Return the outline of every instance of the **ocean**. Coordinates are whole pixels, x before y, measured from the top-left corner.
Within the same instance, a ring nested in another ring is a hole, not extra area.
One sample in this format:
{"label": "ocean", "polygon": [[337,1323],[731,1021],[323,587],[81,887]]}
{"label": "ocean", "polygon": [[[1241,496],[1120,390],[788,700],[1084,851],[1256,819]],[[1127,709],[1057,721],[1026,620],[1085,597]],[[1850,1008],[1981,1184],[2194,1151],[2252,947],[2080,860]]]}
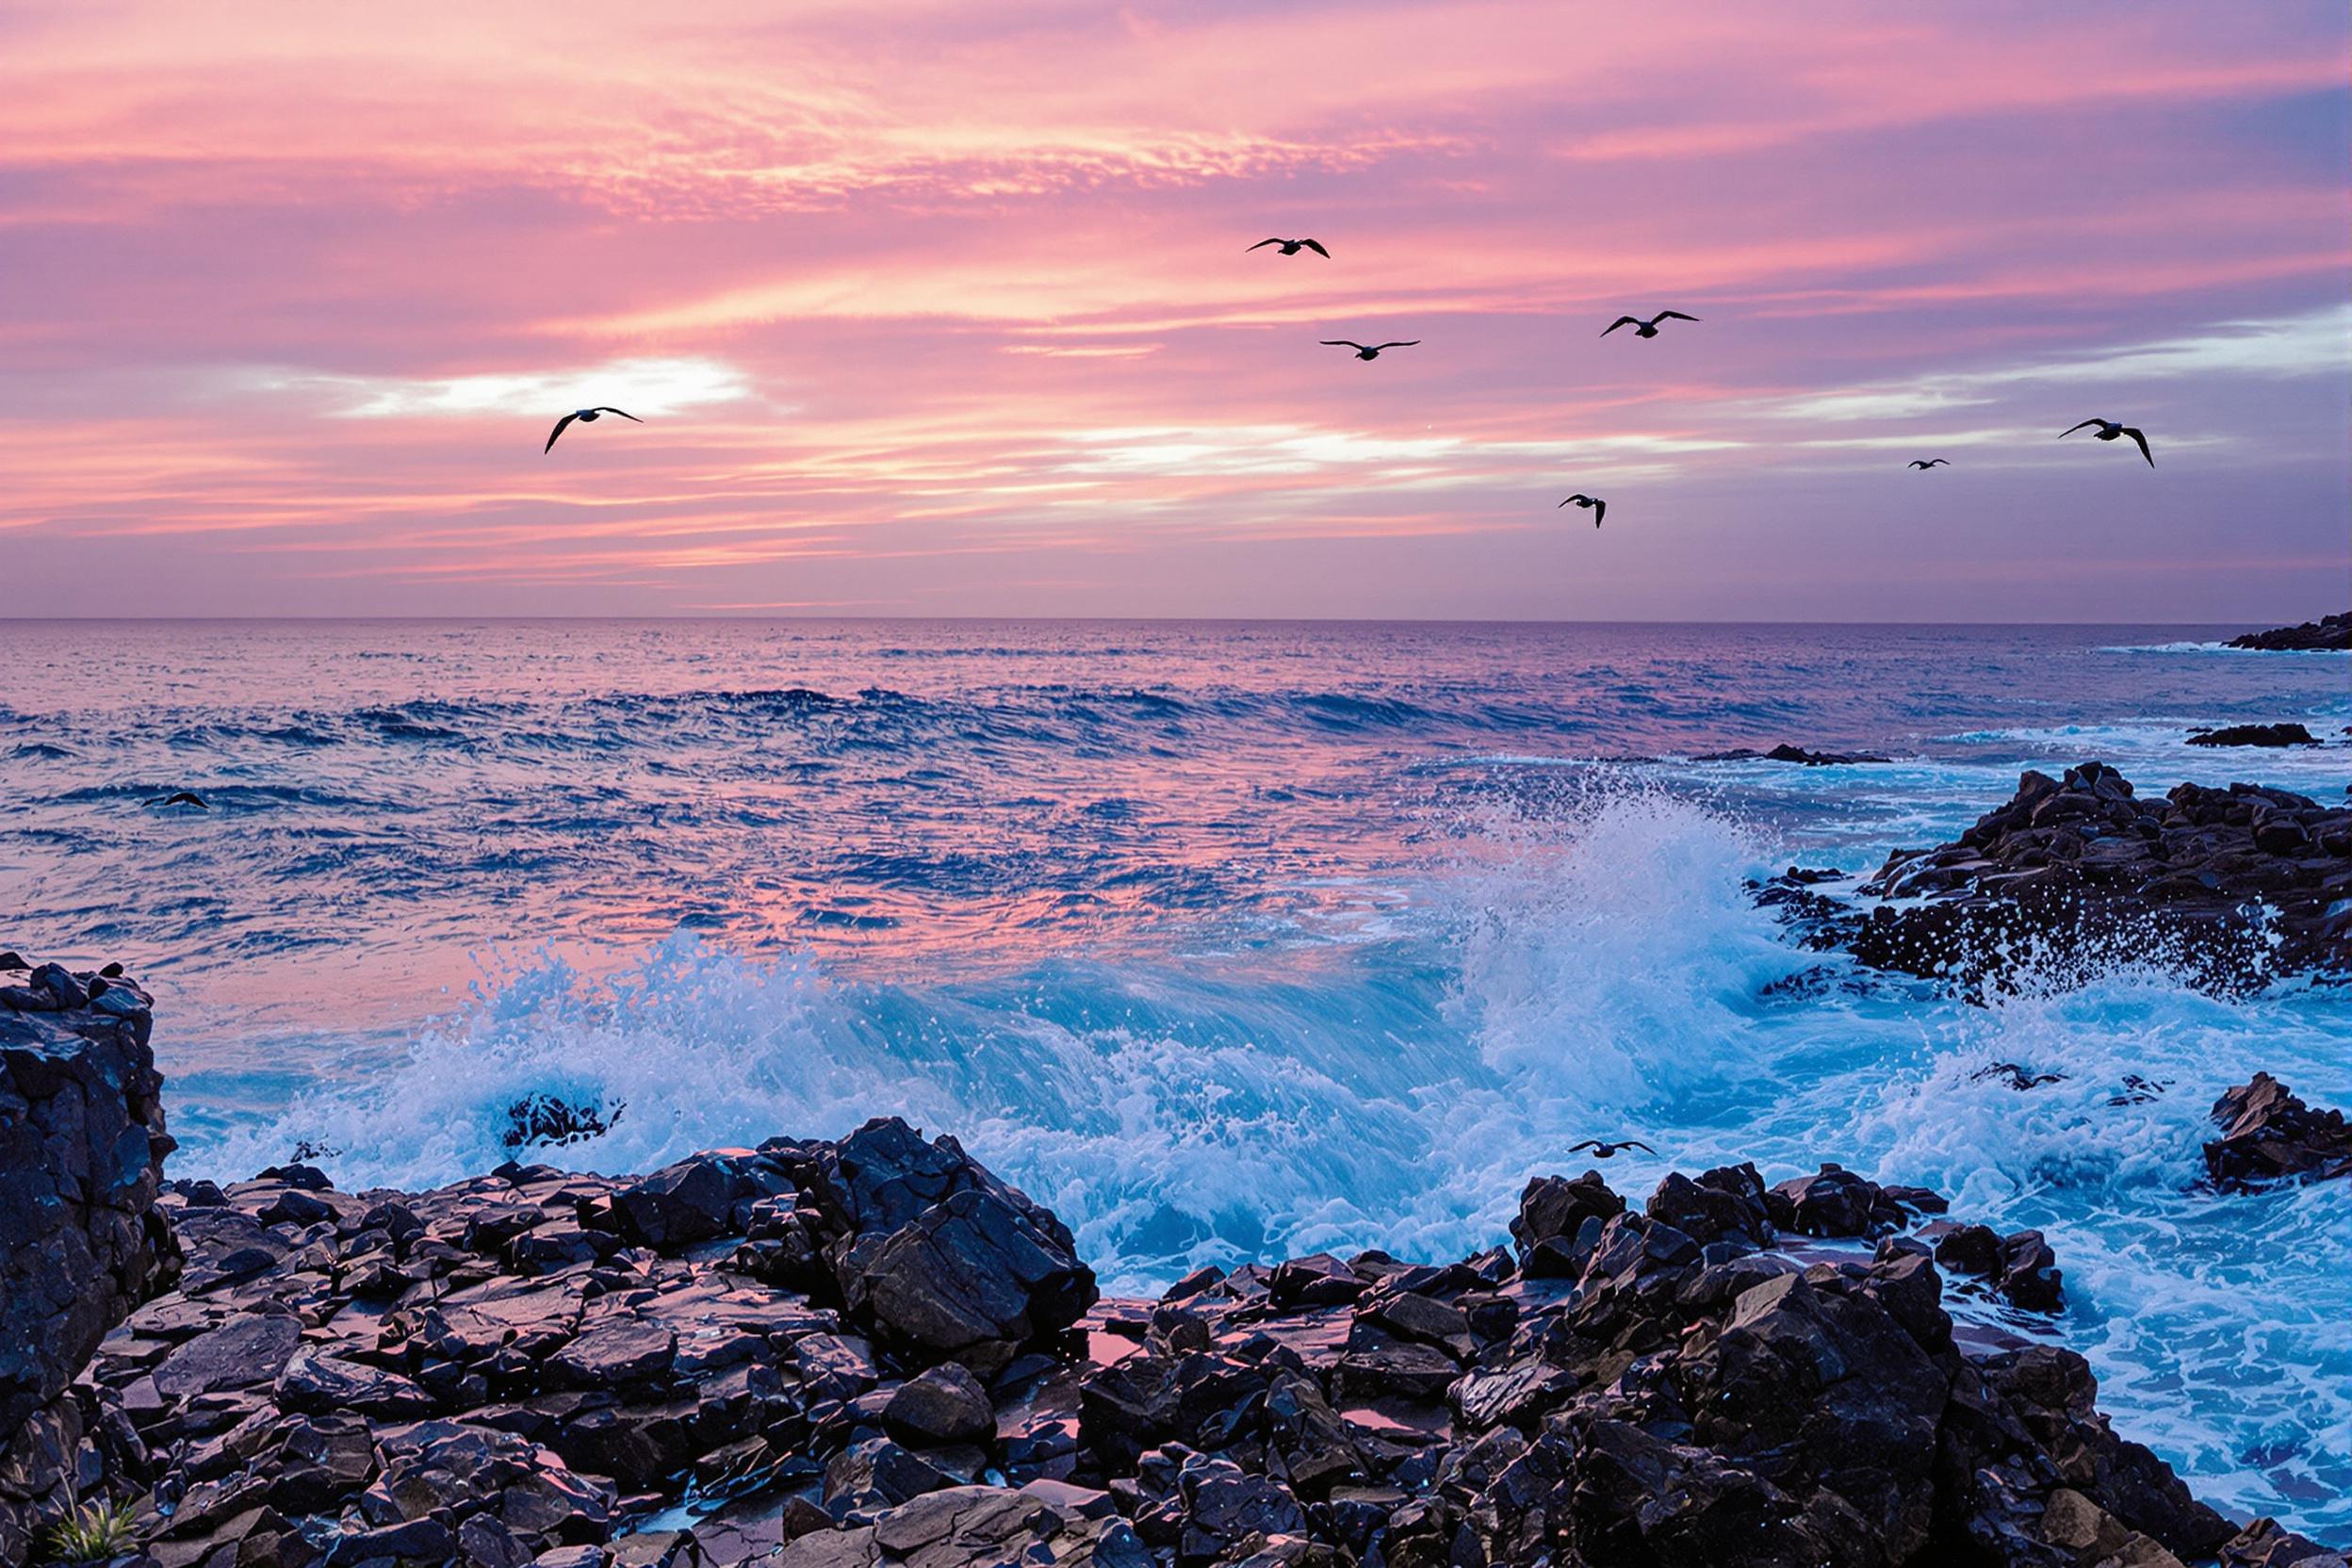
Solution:
{"label": "ocean", "polygon": [[[946,1132],[1064,1216],[1112,1290],[1145,1290],[1200,1265],[1362,1247],[1443,1259],[1499,1242],[1527,1175],[1586,1167],[1563,1149],[1583,1136],[1644,1138],[1604,1173],[1638,1200],[1662,1173],[1752,1157],[1773,1181],[1826,1161],[1944,1192],[1966,1217],[2049,1233],[2070,1298],[2056,1332],[2093,1361],[2109,1412],[2219,1505],[2332,1539],[2352,1533],[2352,1235],[2342,1184],[2225,1197],[2197,1189],[2213,1099],[2264,1069],[2316,1103],[2352,1107],[2352,1012],[2342,992],[2293,982],[2238,1002],[2200,994],[2155,961],[2040,982],[1984,1008],[1796,949],[1744,883],[1790,864],[1871,870],[1894,848],[1944,841],[2011,793],[2020,771],[2103,759],[2148,791],[2246,779],[2336,799],[2351,776],[2352,661],[2220,649],[2230,628],[804,621],[127,622],[0,622],[0,946],[84,964],[120,959],[155,993],[176,1174],[238,1178],[307,1148],[341,1186],[433,1184],[507,1160],[508,1107],[534,1092],[600,1108],[609,1133],[532,1157],[612,1172],[778,1134],[836,1135],[886,1112]],[[2324,750],[2214,752],[2183,744],[2192,727],[2282,719],[2331,737]],[[1889,764],[1826,768],[1691,758],[1774,743],[1887,754]],[[1998,1061],[2066,1076],[2028,1093],[1974,1074]],[[2164,1092],[2114,1105],[2127,1073]],[[212,809],[144,804],[189,788]]]}

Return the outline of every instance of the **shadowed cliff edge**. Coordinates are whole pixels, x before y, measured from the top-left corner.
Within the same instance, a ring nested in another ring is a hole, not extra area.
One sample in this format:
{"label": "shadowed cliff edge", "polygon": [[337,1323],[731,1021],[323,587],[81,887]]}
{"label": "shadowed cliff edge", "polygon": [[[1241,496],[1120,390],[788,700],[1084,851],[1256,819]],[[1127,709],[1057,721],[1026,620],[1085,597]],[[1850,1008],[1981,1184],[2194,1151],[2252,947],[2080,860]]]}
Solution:
{"label": "shadowed cliff edge", "polygon": [[[1750,1165],[1667,1177],[1638,1209],[1592,1173],[1529,1181],[1509,1247],[1435,1266],[1368,1253],[1198,1272],[1153,1300],[1103,1301],[1060,1221],[941,1138],[881,1119],[839,1141],[778,1138],[617,1179],[518,1164],[431,1193],[344,1193],[299,1164],[230,1186],[159,1183],[164,1137],[142,991],[47,967],[5,998],[11,1284],[58,1248],[114,1259],[49,1312],[74,1330],[12,1337],[47,1357],[11,1396],[31,1412],[0,1466],[9,1561],[73,1502],[122,1510],[138,1544],[119,1560],[165,1568],[341,1568],[351,1564],[642,1565],[1325,1564],[1990,1564],[2342,1563],[2265,1521],[2239,1531],[2099,1415],[2088,1365],[2050,1340],[2065,1299],[2059,1262],[2036,1232],[2006,1236],[1947,1217],[1935,1193],[1879,1185],[1836,1167],[1769,1188]],[[2224,1098],[2211,1168],[2230,1182],[2344,1173],[2344,1125],[2263,1078]],[[43,1181],[99,1200],[57,1204],[21,1196]]]}

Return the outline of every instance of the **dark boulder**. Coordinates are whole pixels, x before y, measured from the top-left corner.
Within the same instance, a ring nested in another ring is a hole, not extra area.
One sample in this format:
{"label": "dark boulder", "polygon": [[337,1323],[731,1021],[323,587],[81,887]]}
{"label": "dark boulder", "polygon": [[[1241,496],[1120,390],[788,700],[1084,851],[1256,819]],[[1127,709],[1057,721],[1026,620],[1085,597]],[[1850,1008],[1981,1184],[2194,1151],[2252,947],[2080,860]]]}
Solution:
{"label": "dark boulder", "polygon": [[2223,1135],[2202,1146],[2208,1170],[2214,1183],[2227,1186],[2246,1186],[2281,1180],[2325,1180],[2352,1173],[2352,1129],[2340,1110],[2313,1110],[2267,1072],[2257,1072],[2248,1084],[2228,1089],[2216,1102],[2212,1113]]}
{"label": "dark boulder", "polygon": [[1531,1179],[1523,1189],[1517,1217],[1511,1222],[1510,1231],[1522,1264],[1543,1243],[1554,1240],[1573,1244],[1588,1219],[1603,1224],[1625,1211],[1625,1200],[1609,1187],[1598,1172],[1590,1170],[1571,1180],[1554,1175]]}
{"label": "dark boulder", "polygon": [[1771,1246],[1775,1238],[1770,1197],[1754,1165],[1709,1169],[1694,1181],[1673,1172],[1663,1179],[1644,1206],[1649,1218],[1672,1226],[1703,1245],[1729,1241],[1756,1248]]}
{"label": "dark boulder", "polygon": [[1904,1208],[1886,1188],[1833,1163],[1824,1163],[1815,1175],[1781,1182],[1763,1196],[1772,1223],[1802,1234],[1824,1237],[1873,1237],[1902,1227],[1907,1218]]}
{"label": "dark boulder", "polygon": [[2279,747],[2320,743],[2302,724],[2296,723],[2234,725],[2193,733],[2187,738],[2187,744],[2213,747],[2230,746]]}
{"label": "dark boulder", "polygon": [[880,1413],[885,1429],[900,1442],[918,1447],[989,1443],[996,1435],[996,1417],[987,1392],[967,1369],[953,1362],[924,1371],[891,1392]]}
{"label": "dark boulder", "polygon": [[881,1339],[932,1360],[954,1358],[984,1377],[1005,1365],[1019,1351],[1073,1324],[1099,1297],[1094,1273],[1076,1257],[1074,1242],[1059,1219],[971,1159],[952,1136],[927,1142],[902,1119],[873,1120],[838,1146],[800,1159],[812,1176],[817,1206],[835,1232],[826,1255],[843,1302]]}

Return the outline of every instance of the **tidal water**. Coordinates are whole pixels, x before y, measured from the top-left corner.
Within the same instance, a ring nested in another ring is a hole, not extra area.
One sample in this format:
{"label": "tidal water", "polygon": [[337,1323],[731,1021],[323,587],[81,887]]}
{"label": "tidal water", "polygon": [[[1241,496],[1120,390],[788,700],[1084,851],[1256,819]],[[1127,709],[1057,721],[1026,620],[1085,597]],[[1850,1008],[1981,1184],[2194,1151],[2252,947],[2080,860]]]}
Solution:
{"label": "tidal water", "polygon": [[[1639,1198],[1664,1170],[1754,1157],[1772,1181],[1833,1159],[1885,1180],[1936,1186],[1968,1217],[2048,1231],[2066,1273],[2062,1338],[2092,1358],[2118,1422],[2238,1513],[2270,1512],[2326,1540],[2352,1533],[2352,1220],[2344,1185],[2224,1198],[2197,1187],[2213,1097],[2264,1068],[2316,1102],[2352,1107],[2352,1012],[2343,992],[2291,983],[2241,1002],[2199,995],[2152,958],[1974,1007],[1912,983],[1773,985],[1818,965],[1748,901],[1744,879],[1791,863],[1872,869],[1891,848],[1947,839],[2009,794],[2021,769],[2110,760],[2145,791],[2246,779],[2337,798],[2352,775],[2352,660],[2221,651],[2221,629],[618,621],[485,623],[0,623],[0,945],[83,963],[120,959],[155,990],[177,1174],[240,1177],[307,1144],[343,1186],[447,1181],[509,1158],[507,1106],[535,1091],[602,1108],[610,1134],[534,1157],[614,1171],[780,1133],[835,1135],[888,1111],[948,1132],[1064,1216],[1113,1288],[1142,1288],[1195,1266],[1329,1248],[1447,1258],[1501,1240],[1520,1185],[1582,1136],[1641,1135],[1662,1152],[1611,1161],[1611,1184]],[[2281,719],[2332,738],[2311,752],[2213,751],[2182,744],[2192,727]],[[1688,760],[1782,741],[1895,758],[1856,769]],[[1999,1060],[2067,1076],[2026,1094],[1972,1074]],[[2145,1102],[2110,1105],[2127,1073],[2166,1086]],[[188,788],[210,811],[143,804]]]}

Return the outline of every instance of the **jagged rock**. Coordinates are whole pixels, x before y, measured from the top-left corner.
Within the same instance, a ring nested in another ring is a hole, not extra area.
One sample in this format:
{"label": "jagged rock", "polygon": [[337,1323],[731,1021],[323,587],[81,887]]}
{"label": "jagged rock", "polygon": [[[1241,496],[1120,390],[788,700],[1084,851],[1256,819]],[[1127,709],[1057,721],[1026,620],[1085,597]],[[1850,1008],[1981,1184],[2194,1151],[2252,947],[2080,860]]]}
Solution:
{"label": "jagged rock", "polygon": [[844,1303],[881,1338],[932,1359],[955,1358],[984,1376],[1004,1366],[1021,1349],[1074,1323],[1099,1297],[1092,1270],[1078,1260],[1070,1235],[1058,1219],[970,1159],[952,1136],[926,1142],[901,1119],[874,1120],[814,1162],[820,1202],[846,1232],[829,1245],[828,1258]]}
{"label": "jagged rock", "polygon": [[1573,1179],[1551,1176],[1531,1179],[1522,1191],[1518,1215],[1509,1227],[1522,1265],[1545,1242],[1574,1242],[1588,1219],[1602,1224],[1625,1211],[1625,1200],[1609,1188],[1597,1171],[1590,1170]]}
{"label": "jagged rock", "polygon": [[2220,1547],[2218,1568],[2347,1568],[2347,1553],[2320,1545],[2278,1525],[2274,1519],[2262,1518],[2253,1522]]}
{"label": "jagged rock", "polygon": [[171,1150],[152,1053],[150,998],[130,981],[43,964],[31,969],[25,986],[0,988],[0,1561],[23,1560],[33,1538],[71,1502],[84,1419],[66,1388],[109,1330],[176,1276],[180,1255],[169,1225],[154,1206],[162,1187],[162,1159]]}
{"label": "jagged rock", "polygon": [[2240,635],[2230,640],[2227,645],[2233,648],[2278,651],[2344,651],[2352,648],[2352,612],[2326,616],[2319,621]]}
{"label": "jagged rock", "polygon": [[157,1392],[167,1398],[175,1399],[274,1381],[297,1350],[301,1338],[301,1323],[291,1315],[242,1315],[184,1343],[168,1356],[153,1374]]}
{"label": "jagged rock", "polygon": [[1753,1164],[1707,1170],[1694,1181],[1673,1172],[1663,1179],[1644,1206],[1651,1219],[1672,1226],[1704,1245],[1729,1240],[1756,1249],[1772,1245],[1775,1238],[1770,1195]]}
{"label": "jagged rock", "polygon": [[891,1392],[880,1413],[885,1429],[901,1441],[919,1447],[990,1442],[996,1432],[996,1416],[985,1388],[960,1364],[951,1363],[926,1370]]}
{"label": "jagged rock", "polygon": [[2286,1179],[2329,1179],[2352,1173],[2352,1130],[2342,1112],[2313,1110],[2267,1072],[2258,1072],[2248,1084],[2228,1089],[2215,1103],[2212,1115],[2222,1130],[2222,1136],[2202,1146],[2211,1179],[2223,1185],[2247,1185]]}
{"label": "jagged rock", "polygon": [[1906,1217],[1903,1206],[1881,1186],[1833,1163],[1824,1163],[1816,1175],[1782,1182],[1763,1196],[1772,1223],[1803,1234],[1826,1237],[1875,1236],[1902,1227]]}
{"label": "jagged rock", "polygon": [[2352,808],[2324,806],[2288,792],[2240,783],[2222,790],[2182,783],[2159,803],[2144,801],[2116,771],[2094,760],[2066,771],[2063,781],[2029,771],[2010,802],[1985,814],[1955,842],[1927,850],[1896,852],[1860,892],[1886,901],[1866,915],[1802,910],[1817,935],[1878,968],[1978,985],[2000,983],[2021,959],[2164,956],[2208,990],[2237,991],[2259,986],[2278,972],[2352,972]]}
{"label": "jagged rock", "polygon": [[670,1166],[615,1193],[612,1208],[623,1234],[644,1245],[656,1248],[679,1246],[712,1239],[727,1233],[735,1192],[735,1170],[723,1155],[698,1155]]}
{"label": "jagged rock", "polygon": [[[789,1139],[692,1157],[646,1178],[610,1178],[518,1164],[431,1193],[337,1195],[302,1168],[158,1200],[182,1223],[188,1261],[181,1285],[137,1311],[0,1470],[0,1498],[14,1497],[27,1452],[115,1497],[142,1497],[155,1568],[385,1568],[403,1560],[498,1568],[731,1568],[750,1560],[793,1568],[1076,1568],[1644,1566],[1883,1568],[1930,1560],[2150,1568],[2213,1552],[2230,1533],[2153,1455],[2108,1429],[2082,1358],[1952,1325],[1937,1260],[2018,1299],[2057,1292],[2056,1260],[2040,1235],[1920,1220],[1942,1200],[1832,1168],[1768,1190],[1752,1166],[1666,1177],[1637,1214],[1593,1175],[1530,1182],[1506,1251],[1429,1267],[1370,1251],[1199,1272],[1156,1302],[1100,1302],[1058,1220],[941,1140],[889,1120],[837,1143]],[[678,1500],[687,1483],[720,1506],[685,1530],[614,1533]],[[2247,1531],[2241,1556],[2263,1563],[2300,1545]],[[1868,1263],[1854,1246],[1783,1240],[1791,1233],[1880,1238]]]}
{"label": "jagged rock", "polygon": [[2212,747],[2230,746],[2279,747],[2320,743],[2302,724],[2296,723],[2234,725],[2193,733],[2187,738],[2187,744]]}

